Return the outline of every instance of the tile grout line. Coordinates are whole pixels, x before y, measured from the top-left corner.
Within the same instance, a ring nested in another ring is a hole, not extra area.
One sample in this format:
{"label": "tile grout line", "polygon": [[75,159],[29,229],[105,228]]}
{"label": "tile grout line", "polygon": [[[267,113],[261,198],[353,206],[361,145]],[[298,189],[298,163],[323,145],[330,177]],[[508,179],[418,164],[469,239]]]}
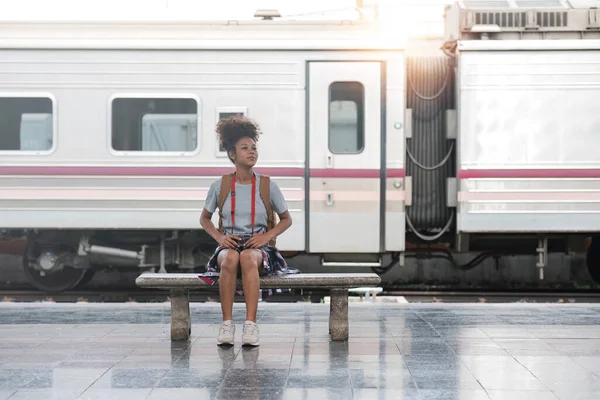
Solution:
{"label": "tile grout line", "polygon": [[[124,356],[118,361],[108,368],[93,382],[81,392],[78,396],[78,399],[82,395],[92,386],[97,382],[111,370],[115,367],[124,359],[136,350],[134,348]],[[111,332],[118,328],[115,327],[115,329],[111,330]]]}

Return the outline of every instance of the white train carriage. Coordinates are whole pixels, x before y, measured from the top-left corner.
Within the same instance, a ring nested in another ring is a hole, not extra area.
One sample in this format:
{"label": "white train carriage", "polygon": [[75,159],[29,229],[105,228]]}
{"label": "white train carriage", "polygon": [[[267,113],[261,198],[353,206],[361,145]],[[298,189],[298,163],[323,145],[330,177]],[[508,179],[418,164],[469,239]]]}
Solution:
{"label": "white train carriage", "polygon": [[405,107],[405,57],[403,41],[385,36],[376,24],[356,22],[297,22],[273,20],[269,21],[189,22],[0,22],[0,227],[4,232],[27,231],[28,248],[24,258],[24,269],[35,286],[44,290],[65,291],[87,280],[97,265],[160,270],[203,268],[215,245],[199,227],[199,217],[209,185],[233,167],[216,140],[216,121],[233,113],[243,113],[256,120],[264,133],[259,140],[259,172],[270,175],[281,187],[290,208],[294,225],[278,239],[278,246],[283,253],[305,253],[318,256],[323,265],[379,266],[383,254],[405,250],[405,176],[404,165]]}
{"label": "white train carriage", "polygon": [[[459,2],[446,11],[446,38],[456,49],[457,110],[449,114],[450,139],[456,139],[458,148],[456,179],[450,179],[450,197],[457,209],[457,247],[462,251],[477,248],[494,248],[514,253],[516,247],[529,246],[529,251],[539,253],[538,267],[542,279],[548,251],[580,251],[584,249],[585,238],[600,231],[600,39],[600,10],[594,7],[574,9],[567,2],[550,0],[541,2],[499,1],[488,3],[480,2],[477,8],[464,7],[469,1]],[[597,265],[596,270],[600,272],[600,242],[592,246]]]}

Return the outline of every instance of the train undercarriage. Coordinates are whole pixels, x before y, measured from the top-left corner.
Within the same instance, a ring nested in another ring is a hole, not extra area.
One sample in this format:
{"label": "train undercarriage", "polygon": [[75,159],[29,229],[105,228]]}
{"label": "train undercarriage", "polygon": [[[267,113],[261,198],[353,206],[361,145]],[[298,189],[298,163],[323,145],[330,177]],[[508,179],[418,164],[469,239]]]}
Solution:
{"label": "train undercarriage", "polygon": [[50,292],[56,292],[73,289],[83,286],[92,279],[97,270],[108,269],[166,272],[175,269],[187,271],[203,270],[210,252],[215,249],[209,243],[203,231],[195,232],[114,231],[70,231],[34,230],[26,233],[27,245],[23,255],[23,269],[31,284],[38,289]]}
{"label": "train undercarriage", "polygon": [[[215,247],[214,241],[202,230],[190,231],[96,231],[31,230],[3,232],[4,237],[26,237],[22,260],[24,273],[31,285],[44,292],[60,292],[80,288],[90,282],[96,272],[102,270],[172,272],[205,272],[205,266]],[[383,276],[393,268],[401,268],[407,258],[432,259],[443,259],[460,272],[475,268],[487,259],[492,258],[498,262],[502,257],[518,255],[536,255],[540,281],[544,279],[544,269],[548,264],[547,258],[549,253],[585,254],[588,271],[594,281],[600,285],[600,236],[580,235],[525,236],[521,235],[479,235],[468,239],[449,235],[434,244],[415,239],[407,244],[406,251],[387,254],[389,261],[386,265],[372,266],[371,270]],[[350,259],[352,255],[320,255],[308,255],[311,265],[329,257]],[[465,254],[473,255],[469,261],[462,263],[456,262],[456,256]],[[285,258],[292,258],[303,253],[284,253]],[[361,258],[371,256],[381,258],[385,255],[359,255],[354,256]],[[321,271],[328,268],[320,264],[317,269]],[[304,266],[294,264],[295,268],[302,270]]]}

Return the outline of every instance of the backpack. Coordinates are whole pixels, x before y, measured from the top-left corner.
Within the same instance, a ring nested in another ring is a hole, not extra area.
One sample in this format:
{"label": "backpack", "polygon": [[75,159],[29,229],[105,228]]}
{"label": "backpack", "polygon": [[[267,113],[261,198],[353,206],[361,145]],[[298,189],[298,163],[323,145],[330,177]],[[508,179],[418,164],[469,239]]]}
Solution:
{"label": "backpack", "polygon": [[[267,231],[271,230],[275,225],[275,215],[270,203],[270,176],[264,175],[260,175],[259,192],[261,198],[265,206],[268,220],[267,227]],[[219,212],[219,225],[218,229],[222,234],[224,230],[222,224],[222,209],[226,199],[231,190],[231,181],[233,173],[222,175],[218,206]],[[274,248],[276,244],[276,239],[272,239],[268,244]]]}

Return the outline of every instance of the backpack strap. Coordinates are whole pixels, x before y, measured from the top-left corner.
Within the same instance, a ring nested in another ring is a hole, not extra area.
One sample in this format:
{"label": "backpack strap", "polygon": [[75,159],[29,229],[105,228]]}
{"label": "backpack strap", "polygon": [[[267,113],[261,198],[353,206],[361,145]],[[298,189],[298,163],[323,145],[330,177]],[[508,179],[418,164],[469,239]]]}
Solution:
{"label": "backpack strap", "polygon": [[222,176],[221,180],[221,184],[219,198],[218,202],[219,218],[219,222],[218,231],[223,233],[222,218],[222,210],[226,199],[231,189],[231,180],[234,173],[230,173]]}
{"label": "backpack strap", "polygon": [[[270,176],[264,175],[260,175],[260,184],[259,188],[260,196],[265,206],[268,221],[267,226],[267,231],[273,229],[275,225],[275,216],[271,206],[270,199]],[[268,244],[273,247],[275,247],[276,239],[272,239]]]}

